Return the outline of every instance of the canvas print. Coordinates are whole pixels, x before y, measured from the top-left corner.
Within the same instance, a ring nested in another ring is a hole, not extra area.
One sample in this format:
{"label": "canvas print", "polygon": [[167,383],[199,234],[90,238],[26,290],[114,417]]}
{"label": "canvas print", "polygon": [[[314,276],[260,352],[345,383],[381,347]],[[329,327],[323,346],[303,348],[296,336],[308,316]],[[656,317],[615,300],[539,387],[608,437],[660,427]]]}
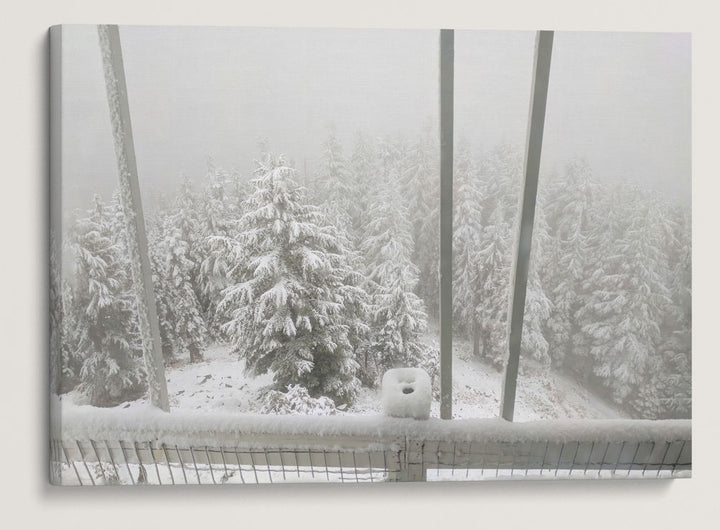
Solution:
{"label": "canvas print", "polygon": [[151,485],[685,477],[691,473],[691,239],[690,34],[668,33],[65,25],[51,27],[50,481],[59,485]]}

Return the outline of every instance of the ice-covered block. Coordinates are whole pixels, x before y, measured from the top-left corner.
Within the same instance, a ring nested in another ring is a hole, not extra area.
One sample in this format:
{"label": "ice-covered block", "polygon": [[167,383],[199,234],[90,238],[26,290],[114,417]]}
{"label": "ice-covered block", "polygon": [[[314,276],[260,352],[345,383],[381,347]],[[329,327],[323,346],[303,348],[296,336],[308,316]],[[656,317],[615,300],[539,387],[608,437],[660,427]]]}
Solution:
{"label": "ice-covered block", "polygon": [[428,374],[420,368],[397,368],[388,370],[383,376],[382,383],[382,404],[385,415],[394,417],[424,419],[429,419],[432,396],[431,380]]}

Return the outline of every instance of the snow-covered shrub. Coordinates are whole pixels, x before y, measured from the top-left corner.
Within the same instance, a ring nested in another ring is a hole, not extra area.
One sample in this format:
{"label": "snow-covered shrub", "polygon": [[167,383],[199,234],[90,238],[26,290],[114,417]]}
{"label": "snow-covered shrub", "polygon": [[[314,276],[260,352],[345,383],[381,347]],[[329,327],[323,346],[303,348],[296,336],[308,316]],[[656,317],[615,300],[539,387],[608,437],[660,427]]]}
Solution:
{"label": "snow-covered shrub", "polygon": [[438,349],[433,347],[426,347],[421,350],[422,354],[417,363],[417,367],[422,369],[429,375],[433,394],[438,399],[440,395],[440,354]]}
{"label": "snow-covered shrub", "polygon": [[324,396],[313,398],[305,387],[298,385],[288,385],[286,393],[275,390],[269,390],[262,398],[263,403],[260,412],[264,414],[275,414],[330,415],[335,414],[337,410],[334,401],[328,397]]}

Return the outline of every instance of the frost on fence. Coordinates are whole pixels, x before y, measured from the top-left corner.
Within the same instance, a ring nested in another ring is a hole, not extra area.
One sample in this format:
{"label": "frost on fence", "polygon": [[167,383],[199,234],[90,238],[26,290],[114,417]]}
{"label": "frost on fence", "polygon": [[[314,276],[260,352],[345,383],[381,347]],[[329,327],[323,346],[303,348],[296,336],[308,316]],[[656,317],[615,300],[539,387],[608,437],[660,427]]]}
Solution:
{"label": "frost on fence", "polygon": [[305,481],[354,482],[372,481],[475,480],[518,478],[643,478],[688,476],[691,468],[691,434],[689,421],[579,420],[509,423],[499,419],[443,421],[435,418],[426,421],[381,417],[317,416],[313,417],[180,413],[167,414],[155,409],[136,411],[99,410],[84,406],[65,409],[62,439],[51,443],[57,482],[65,484],[144,483],[152,484]]}

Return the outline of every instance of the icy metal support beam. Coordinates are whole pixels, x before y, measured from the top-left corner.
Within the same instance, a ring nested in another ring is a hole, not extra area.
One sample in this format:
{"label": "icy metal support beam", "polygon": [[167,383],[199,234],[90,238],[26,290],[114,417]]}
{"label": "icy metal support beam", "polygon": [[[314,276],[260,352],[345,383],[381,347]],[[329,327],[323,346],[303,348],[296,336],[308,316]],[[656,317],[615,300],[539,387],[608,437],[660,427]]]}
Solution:
{"label": "icy metal support beam", "polygon": [[146,233],[141,200],[124,70],[119,33],[117,25],[99,25],[98,32],[109,108],[120,182],[120,194],[127,230],[127,242],[130,258],[133,286],[137,301],[138,317],[147,376],[148,391],[151,403],[164,411],[169,411],[169,407],[162,352],[159,325],[156,309]]}
{"label": "icy metal support beam", "polygon": [[454,108],[454,30],[442,29],[440,33],[440,200],[440,375],[440,384],[441,398],[440,412],[442,420],[452,418],[452,265],[453,207],[453,130]]}
{"label": "icy metal support beam", "polygon": [[501,408],[501,416],[508,421],[513,420],[526,294],[532,237],[545,116],[554,32],[550,31],[538,31],[536,39],[529,119],[524,165],[524,181],[518,241],[515,258],[512,297],[509,309],[510,323],[509,352],[503,385]]}

